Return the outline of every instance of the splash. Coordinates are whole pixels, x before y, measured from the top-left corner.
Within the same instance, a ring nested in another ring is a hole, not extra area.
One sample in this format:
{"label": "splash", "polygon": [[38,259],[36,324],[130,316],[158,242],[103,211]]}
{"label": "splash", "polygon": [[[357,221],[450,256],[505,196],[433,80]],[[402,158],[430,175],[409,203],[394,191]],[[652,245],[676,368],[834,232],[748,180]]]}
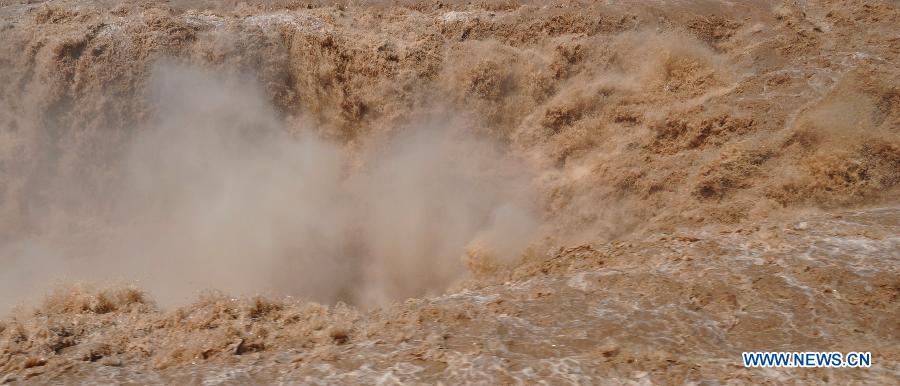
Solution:
{"label": "splash", "polygon": [[[153,117],[127,142],[119,158],[100,164],[87,162],[80,165],[114,175],[101,185],[89,186],[70,180],[76,187],[44,197],[54,212],[45,218],[32,218],[39,232],[5,254],[16,260],[16,270],[6,270],[3,279],[7,302],[60,278],[71,280],[136,280],[165,305],[188,301],[203,289],[216,289],[236,294],[292,295],[328,303],[343,302],[371,306],[442,291],[466,275],[462,257],[472,240],[496,252],[498,259],[510,260],[522,252],[534,233],[537,224],[530,178],[523,165],[486,139],[478,139],[452,122],[412,124],[383,141],[352,165],[348,154],[338,144],[322,139],[311,130],[290,134],[256,82],[169,64],[161,64],[151,74]],[[58,227],[76,221],[88,210],[93,221],[63,230]]]}

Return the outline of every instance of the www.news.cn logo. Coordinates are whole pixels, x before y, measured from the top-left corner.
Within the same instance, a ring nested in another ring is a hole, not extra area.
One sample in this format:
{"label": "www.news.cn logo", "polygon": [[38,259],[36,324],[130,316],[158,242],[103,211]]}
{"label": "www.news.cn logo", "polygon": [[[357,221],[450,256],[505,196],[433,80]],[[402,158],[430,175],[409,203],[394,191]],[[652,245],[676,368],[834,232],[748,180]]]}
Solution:
{"label": "www.news.cn logo", "polygon": [[848,352],[846,355],[839,352],[744,352],[742,355],[743,362],[745,367],[809,367],[854,368],[863,367],[867,368],[871,366],[871,352]]}

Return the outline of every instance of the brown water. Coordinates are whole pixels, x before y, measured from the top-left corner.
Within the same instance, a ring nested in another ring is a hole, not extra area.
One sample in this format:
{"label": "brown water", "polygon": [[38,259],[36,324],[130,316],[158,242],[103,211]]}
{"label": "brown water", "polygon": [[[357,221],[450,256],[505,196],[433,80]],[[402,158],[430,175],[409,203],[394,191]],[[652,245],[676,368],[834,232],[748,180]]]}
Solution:
{"label": "brown water", "polygon": [[[408,301],[364,314],[342,306],[331,309],[289,300],[234,299],[215,295],[173,312],[158,312],[138,297],[124,298],[116,291],[89,293],[70,291],[53,296],[35,316],[6,324],[5,337],[12,340],[17,333],[32,337],[17,344],[7,341],[7,350],[25,347],[60,347],[59,354],[30,357],[40,365],[10,374],[10,379],[52,379],[72,382],[237,384],[256,383],[445,383],[526,384],[539,380],[559,384],[730,382],[757,384],[767,382],[890,384],[898,376],[897,323],[897,270],[900,247],[898,207],[889,207],[808,217],[792,223],[766,221],[747,227],[661,234],[645,240],[582,245],[550,253],[544,262],[515,270],[507,283],[475,287],[442,296]],[[809,351],[872,351],[872,369],[744,369],[740,364],[740,352],[758,350]],[[103,299],[110,309],[98,309],[98,299]]]}
{"label": "brown water", "polygon": [[[890,383],[899,376],[898,351],[900,124],[900,11],[894,1],[817,2],[538,2],[313,4],[286,1],[259,3],[49,1],[40,4],[0,1],[0,313],[0,380],[29,382],[206,383],[575,383]],[[874,368],[830,370],[752,370],[741,367],[740,351],[872,351]]]}

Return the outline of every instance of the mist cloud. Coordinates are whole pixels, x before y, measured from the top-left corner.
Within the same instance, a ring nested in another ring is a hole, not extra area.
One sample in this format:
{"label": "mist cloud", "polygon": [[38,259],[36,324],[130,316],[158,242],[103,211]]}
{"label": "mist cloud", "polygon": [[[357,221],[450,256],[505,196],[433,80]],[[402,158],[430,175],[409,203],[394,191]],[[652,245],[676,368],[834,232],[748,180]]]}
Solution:
{"label": "mist cloud", "polygon": [[136,280],[165,305],[192,299],[199,290],[211,288],[235,294],[289,294],[325,302],[344,301],[359,304],[378,304],[441,291],[466,274],[461,257],[473,242],[492,251],[491,256],[501,261],[513,258],[526,246],[537,226],[530,175],[497,144],[466,131],[463,126],[446,122],[419,122],[366,149],[361,165],[351,165],[347,149],[316,136],[312,127],[295,134],[287,130],[256,82],[175,65],[158,65],[151,80],[151,100],[155,113],[150,123],[138,129],[119,158],[106,165],[79,165],[83,168],[105,168],[116,177],[89,189],[72,188],[70,197],[50,197],[58,211],[81,212],[90,207],[96,218],[75,232],[60,231],[54,215],[38,221],[40,231],[2,250],[13,261],[3,273],[5,303],[16,302],[15,296],[43,288],[52,280]]}

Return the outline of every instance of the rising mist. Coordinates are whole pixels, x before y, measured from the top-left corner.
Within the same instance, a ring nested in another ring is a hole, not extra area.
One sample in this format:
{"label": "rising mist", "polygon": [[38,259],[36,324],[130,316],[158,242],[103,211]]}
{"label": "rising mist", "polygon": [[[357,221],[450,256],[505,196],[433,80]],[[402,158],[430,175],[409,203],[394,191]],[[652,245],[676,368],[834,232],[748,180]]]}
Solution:
{"label": "rising mist", "polygon": [[[523,165],[504,153],[502,146],[475,135],[451,117],[414,123],[356,153],[316,135],[313,126],[291,132],[268,102],[261,87],[252,78],[220,74],[172,64],[159,64],[152,73],[148,103],[154,113],[115,157],[78,163],[72,173],[43,179],[49,187],[44,207],[26,222],[36,224],[28,237],[2,250],[13,262],[2,272],[3,304],[8,306],[24,295],[42,291],[50,282],[99,281],[136,281],[164,305],[191,300],[200,290],[214,289],[233,294],[291,295],[318,301],[378,304],[442,291],[466,274],[464,255],[473,245],[491,252],[478,257],[508,261],[518,256],[531,238],[537,225],[530,177]],[[76,177],[88,171],[105,175],[101,182]]]}

